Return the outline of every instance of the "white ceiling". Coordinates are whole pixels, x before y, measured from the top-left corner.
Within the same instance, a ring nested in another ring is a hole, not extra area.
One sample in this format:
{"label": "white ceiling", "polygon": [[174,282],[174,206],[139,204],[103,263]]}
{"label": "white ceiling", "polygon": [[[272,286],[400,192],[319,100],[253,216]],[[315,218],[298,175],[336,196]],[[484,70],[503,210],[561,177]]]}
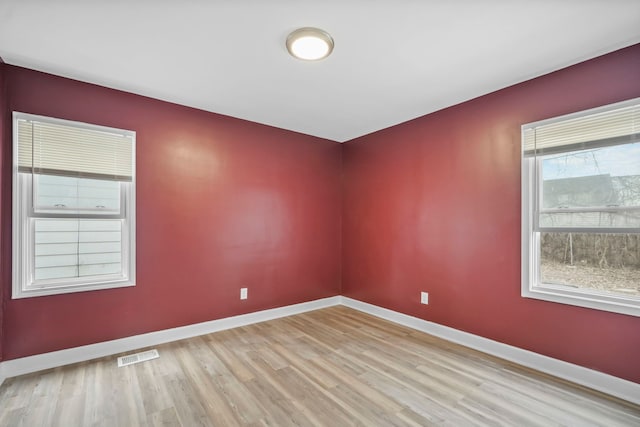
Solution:
{"label": "white ceiling", "polygon": [[[0,0],[0,57],[9,63],[341,142],[447,107],[640,41],[640,0],[326,0],[15,0]],[[329,32],[336,42],[333,54],[321,62],[302,62],[289,56],[284,45],[287,33],[302,26],[316,26]]]}

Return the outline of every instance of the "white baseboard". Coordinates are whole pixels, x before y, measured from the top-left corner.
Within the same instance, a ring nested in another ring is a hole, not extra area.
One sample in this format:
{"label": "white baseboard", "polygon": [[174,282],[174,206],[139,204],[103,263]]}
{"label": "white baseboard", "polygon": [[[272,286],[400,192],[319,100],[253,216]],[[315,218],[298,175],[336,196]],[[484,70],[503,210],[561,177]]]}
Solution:
{"label": "white baseboard", "polygon": [[5,361],[0,363],[0,386],[5,378],[7,378],[98,358],[138,349],[202,335],[210,333],[289,316],[340,304],[341,296],[336,296],[327,298],[271,309],[169,329],[134,336],[72,348]]}
{"label": "white baseboard", "polygon": [[0,385],[7,378],[147,347],[288,316],[337,305],[342,305],[472,348],[504,359],[602,392],[640,405],[640,384],[629,381],[583,367],[482,337],[343,296],[335,296],[327,298],[190,325],[47,353],[0,362]]}
{"label": "white baseboard", "polygon": [[625,380],[617,377],[543,355],[455,329],[374,305],[366,303],[346,297],[341,297],[341,304],[354,309],[403,325],[488,354],[558,377],[625,400],[640,405],[640,384]]}

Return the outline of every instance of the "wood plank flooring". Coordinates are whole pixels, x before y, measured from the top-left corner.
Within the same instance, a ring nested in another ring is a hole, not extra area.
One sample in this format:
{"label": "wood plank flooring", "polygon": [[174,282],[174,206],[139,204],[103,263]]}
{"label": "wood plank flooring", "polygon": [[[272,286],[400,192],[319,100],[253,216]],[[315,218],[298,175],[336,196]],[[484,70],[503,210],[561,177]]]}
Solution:
{"label": "wood plank flooring", "polygon": [[629,404],[395,324],[339,306],[158,346],[161,358],[118,369],[115,356],[6,380],[0,389],[0,426],[308,426],[575,426],[640,426],[640,407]]}

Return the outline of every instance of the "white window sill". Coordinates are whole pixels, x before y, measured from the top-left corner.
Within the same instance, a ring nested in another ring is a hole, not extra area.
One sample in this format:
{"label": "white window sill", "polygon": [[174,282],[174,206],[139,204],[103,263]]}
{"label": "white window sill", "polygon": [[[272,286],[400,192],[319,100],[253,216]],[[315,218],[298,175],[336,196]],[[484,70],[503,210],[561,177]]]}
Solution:
{"label": "white window sill", "polygon": [[12,299],[18,299],[34,297],[55,295],[91,291],[129,287],[135,286],[136,284],[126,279],[125,281],[82,284],[40,287],[41,288],[32,287],[28,289],[14,289],[12,296]]}
{"label": "white window sill", "polygon": [[640,300],[621,296],[614,296],[610,294],[596,294],[592,292],[588,292],[570,289],[565,289],[559,286],[555,287],[551,286],[536,286],[528,289],[523,286],[522,293],[523,297],[588,308],[640,317]]}

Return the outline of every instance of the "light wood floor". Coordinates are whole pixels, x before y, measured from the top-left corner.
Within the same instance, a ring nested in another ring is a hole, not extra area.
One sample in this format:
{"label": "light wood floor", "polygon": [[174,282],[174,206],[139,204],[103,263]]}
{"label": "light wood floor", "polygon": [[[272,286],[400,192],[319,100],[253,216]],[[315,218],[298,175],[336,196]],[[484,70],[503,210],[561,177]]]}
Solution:
{"label": "light wood floor", "polygon": [[185,426],[352,426],[506,425],[511,426],[640,426],[640,408],[435,338],[344,307],[334,307],[308,313],[158,346],[161,358],[118,369],[115,356],[6,380],[0,389],[0,426]]}

